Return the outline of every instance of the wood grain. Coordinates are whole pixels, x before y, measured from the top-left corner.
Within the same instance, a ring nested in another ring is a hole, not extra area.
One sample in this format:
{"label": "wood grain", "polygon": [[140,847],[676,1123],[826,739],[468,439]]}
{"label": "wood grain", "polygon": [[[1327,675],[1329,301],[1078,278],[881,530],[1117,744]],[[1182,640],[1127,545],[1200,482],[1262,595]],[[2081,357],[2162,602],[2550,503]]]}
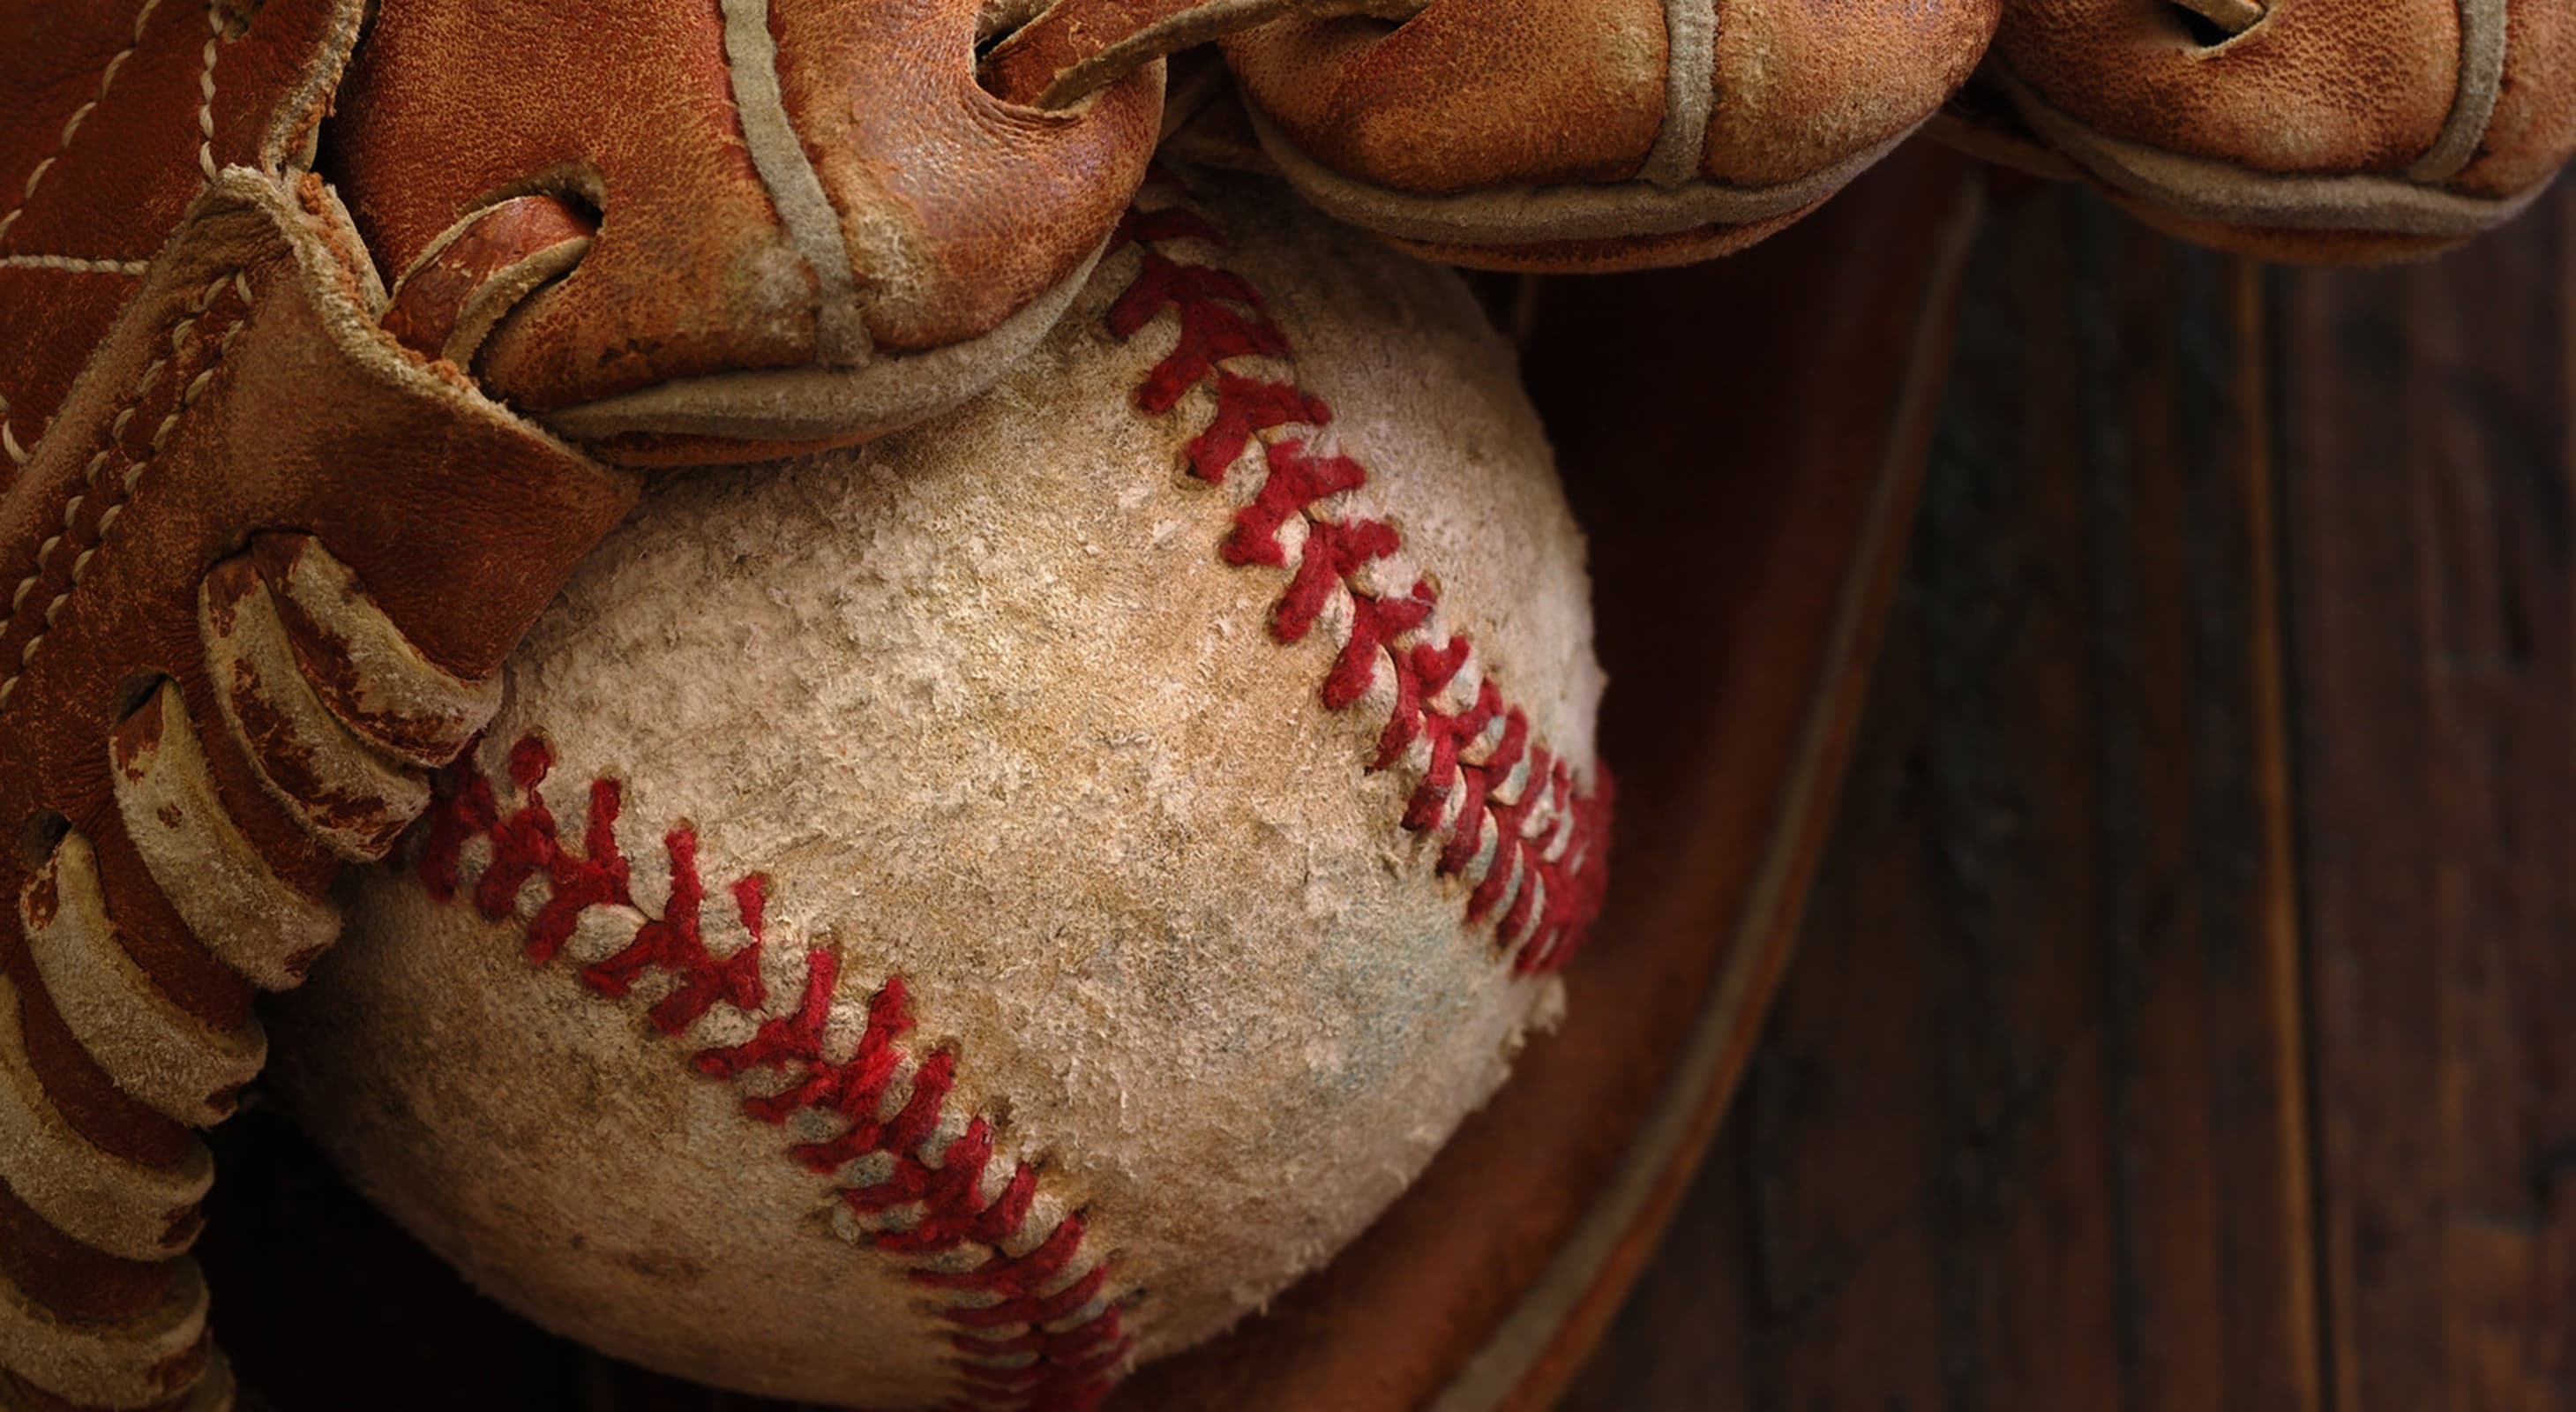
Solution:
{"label": "wood grain", "polygon": [[1802,952],[1725,1139],[1656,1266],[1566,1405],[1583,1409],[2564,1409],[2576,1402],[2576,993],[2576,303],[2576,200],[2561,192],[2521,224],[2453,258],[2396,271],[2295,272],[2227,262],[2151,236],[2074,192],[2037,192],[1999,216],[1970,280],[1961,353],[1909,577]]}

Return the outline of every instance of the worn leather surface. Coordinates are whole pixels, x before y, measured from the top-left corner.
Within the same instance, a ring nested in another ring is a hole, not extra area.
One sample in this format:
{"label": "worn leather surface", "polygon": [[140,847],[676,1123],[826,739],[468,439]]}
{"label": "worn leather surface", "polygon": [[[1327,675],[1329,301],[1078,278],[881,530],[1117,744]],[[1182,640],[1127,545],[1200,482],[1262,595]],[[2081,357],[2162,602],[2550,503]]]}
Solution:
{"label": "worn leather surface", "polygon": [[[0,503],[0,576],[22,586],[0,630],[9,663],[0,706],[0,829],[31,846],[0,854],[0,968],[19,997],[27,1060],[52,1106],[85,1143],[145,1170],[187,1161],[197,1146],[185,1128],[130,1096],[67,1029],[29,955],[18,902],[48,840],[73,834],[97,850],[107,911],[126,955],[176,1008],[218,1029],[242,1024],[249,993],[180,922],[190,882],[139,864],[112,782],[111,735],[128,736],[153,682],[175,683],[231,822],[283,887],[319,900],[339,860],[260,783],[210,680],[198,613],[207,574],[265,534],[310,539],[355,571],[368,601],[435,665],[464,679],[490,674],[588,546],[624,512],[634,488],[407,351],[376,327],[373,275],[347,265],[340,214],[317,184],[235,170],[202,199]],[[106,1324],[143,1314],[169,1288],[173,1262],[109,1260],[34,1231],[0,1245],[0,1277],[68,1318]],[[24,1204],[0,1198],[0,1225],[28,1226]],[[195,1232],[189,1221],[172,1226],[173,1256]],[[228,879],[206,875],[193,885],[222,890]],[[22,1372],[19,1348],[0,1357]]]}
{"label": "worn leather surface", "polygon": [[[141,282],[142,270],[176,225],[209,165],[273,165],[308,142],[355,36],[360,7],[356,0],[270,0],[247,25],[188,0],[63,3],[59,0],[0,0],[0,331],[0,424],[20,453],[32,447],[99,339]],[[3,485],[19,455],[0,460]]]}
{"label": "worn leather surface", "polygon": [[[102,512],[98,491],[70,478],[94,474],[85,441],[100,446],[113,421],[63,427],[56,417],[125,310],[210,171],[235,164],[276,171],[309,146],[360,26],[358,0],[271,0],[256,12],[176,0],[83,4],[12,0],[0,7],[0,330],[0,567],[9,701],[0,704],[0,824],[15,845],[0,854],[0,972],[12,992],[18,1057],[81,1143],[155,1167],[186,1160],[196,1147],[181,1127],[130,1098],[74,1039],[33,967],[20,926],[20,896],[37,841],[76,809],[97,826],[107,754],[98,714],[119,705],[127,669],[194,623],[194,603],[166,623],[158,644],[134,621],[104,655],[82,652],[83,618],[113,599],[134,607],[132,550],[75,555]],[[0,1277],[74,1323],[109,1327],[150,1309],[172,1291],[173,1262],[109,1257],[61,1233],[12,1193],[0,1197]],[[100,829],[99,864],[122,894],[127,956],[166,997],[220,1029],[247,1022],[249,987],[185,934],[116,829]],[[29,1349],[0,1348],[1,1400],[36,1402],[45,1394],[19,1378]],[[86,673],[87,709],[61,710],[42,673]],[[152,1375],[204,1387],[208,1356],[200,1349]],[[77,564],[89,588],[79,607],[60,589]],[[194,1237],[194,1220],[182,1219],[167,1234],[178,1245]],[[129,319],[128,358],[152,338]],[[26,657],[38,632],[52,637],[39,662]]]}
{"label": "worn leather surface", "polygon": [[2009,0],[1987,75],[2033,131],[2144,218],[2192,238],[2281,257],[2341,260],[2384,258],[2446,248],[2508,218],[2576,149],[2576,14],[2537,0],[2270,0],[2239,33],[2157,0]]}
{"label": "worn leather surface", "polygon": [[1374,19],[1290,20],[1241,35],[1225,47],[1250,100],[1305,151],[1335,170],[1402,191],[1449,194],[1493,187],[1619,181],[1638,175],[1663,127],[1669,47],[1662,0],[1467,0],[1433,5],[1401,26]]}
{"label": "worn leather surface", "polygon": [[344,192],[387,280],[396,282],[450,226],[499,199],[535,191],[568,195],[596,209],[601,230],[576,274],[540,292],[496,331],[474,368],[494,395],[539,415],[665,384],[752,370],[848,368],[977,339],[1084,269],[1142,178],[1160,119],[1160,65],[1146,65],[1072,112],[1042,113],[987,92],[976,80],[979,0],[896,0],[857,6],[818,0],[746,0],[680,7],[597,0],[529,7],[387,0],[368,33],[328,134],[323,167]]}
{"label": "worn leather surface", "polygon": [[[1272,149],[1295,180],[1309,162],[1335,179],[1298,182],[1327,206],[1448,259],[1511,268],[1584,269],[1679,263],[1734,247],[1805,212],[1934,111],[1977,64],[1998,16],[1990,0],[1937,0],[1895,7],[1792,0],[1436,0],[1399,25],[1380,18],[1292,18],[1228,38],[1224,47]],[[1449,233],[1436,228],[1443,208],[1477,213]],[[1589,187],[1599,195],[1579,208],[1559,193]]]}
{"label": "worn leather surface", "polygon": [[1933,113],[1975,66],[1997,20],[1995,0],[1934,0],[1902,6],[1846,5],[1814,0],[1062,0],[989,54],[986,77],[1054,104],[1091,91],[1122,67],[1209,38],[1222,40],[1271,163],[1314,203],[1424,255],[1463,264],[1512,269],[1601,270],[1687,263],[1748,245],[1804,215]]}
{"label": "worn leather surface", "polygon": [[2431,147],[2451,109],[2460,56],[2456,0],[2294,0],[2274,4],[2258,28],[2221,46],[2203,46],[2173,7],[2127,0],[2011,0],[1997,39],[1997,61],[2065,112],[2109,135],[2273,171],[2397,172]]}
{"label": "worn leather surface", "polygon": [[1032,94],[1035,106],[1051,109],[1067,107],[1146,62],[1293,14],[1316,18],[1368,15],[1389,21],[1405,20],[1419,9],[1421,0],[1071,0],[1049,5],[987,50],[982,66],[984,84],[998,93]]}
{"label": "worn leather surface", "polygon": [[[230,1384],[203,1333],[204,1289],[187,1263],[206,1160],[188,1125],[230,1110],[229,1069],[260,1053],[252,991],[292,984],[331,934],[329,880],[414,808],[416,752],[368,736],[420,681],[449,682],[469,700],[635,488],[472,387],[467,369],[406,350],[381,327],[402,247],[368,242],[330,190],[304,177],[368,9],[356,0],[149,0],[71,5],[7,0],[0,21],[0,406],[0,835],[0,1062],[10,1149],[0,1159],[0,1404],[125,1407],[227,1405]],[[480,6],[385,5],[365,113],[405,117],[406,79],[492,106],[335,149],[343,161],[387,161],[395,188],[433,187],[443,153],[572,154],[568,216],[503,232],[449,262],[491,277],[418,300],[435,326],[558,281],[598,245],[581,220],[638,189],[670,199],[660,226],[621,202],[611,258],[572,289],[626,297],[598,321],[514,325],[519,367],[574,369],[573,399],[642,367],[742,374],[823,349],[812,265],[779,261],[777,172],[751,172],[737,91],[675,124],[649,98],[705,99],[732,57],[660,9],[603,17],[645,51],[601,52],[593,35],[529,56],[487,42],[510,32]],[[1032,114],[974,87],[975,4],[846,7],[785,3],[766,14],[777,140],[822,131],[821,179],[862,198],[817,208],[865,258],[869,317],[838,352],[973,347],[1015,320],[1042,333],[1046,287],[1086,268],[1142,172],[1154,131],[1160,74],[1147,71],[1071,116]],[[400,69],[431,10],[472,30],[425,75]],[[984,361],[952,358],[932,391],[960,396],[1008,365],[998,342]],[[348,599],[292,603],[295,566],[319,563]],[[525,94],[558,94],[560,127],[530,136]],[[431,354],[463,346],[428,327]]]}

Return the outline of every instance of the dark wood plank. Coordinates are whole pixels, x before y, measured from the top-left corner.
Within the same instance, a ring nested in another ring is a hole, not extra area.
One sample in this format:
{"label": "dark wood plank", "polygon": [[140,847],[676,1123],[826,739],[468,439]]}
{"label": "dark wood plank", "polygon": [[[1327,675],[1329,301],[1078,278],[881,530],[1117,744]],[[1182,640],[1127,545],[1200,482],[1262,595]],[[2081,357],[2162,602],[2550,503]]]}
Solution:
{"label": "dark wood plank", "polygon": [[2138,231],[2084,196],[2037,194],[2000,217],[1972,279],[1962,351],[1909,580],[1802,951],[1723,1148],[1656,1269],[1569,1405],[1578,1408],[2313,1409],[2319,1407],[2302,1065],[2296,1034],[2298,975],[2286,843],[2260,304],[2253,274]]}
{"label": "dark wood plank", "polygon": [[2576,947],[2576,570],[2571,570],[2571,394],[2576,211],[2563,191],[2511,231],[2440,262],[2389,274],[2296,274],[2281,279],[2284,456],[2300,721],[2301,830],[2310,929],[2331,1345],[2341,1408],[2395,1409],[2564,1407],[2576,1402],[2576,1203],[2566,1199],[2576,1121]]}

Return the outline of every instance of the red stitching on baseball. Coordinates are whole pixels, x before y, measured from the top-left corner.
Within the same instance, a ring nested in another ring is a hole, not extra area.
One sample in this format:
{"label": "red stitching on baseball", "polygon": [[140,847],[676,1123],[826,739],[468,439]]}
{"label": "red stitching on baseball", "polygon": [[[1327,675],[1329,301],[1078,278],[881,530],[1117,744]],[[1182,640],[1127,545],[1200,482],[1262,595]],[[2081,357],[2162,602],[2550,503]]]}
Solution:
{"label": "red stitching on baseball", "polygon": [[[1067,1216],[1037,1245],[1015,1258],[997,1249],[1027,1223],[1037,1191],[1037,1171],[1016,1161],[998,1197],[983,1200],[984,1177],[996,1155],[993,1124],[980,1113],[928,1163],[920,1152],[939,1132],[959,1062],[953,1050],[934,1050],[915,1066],[909,1095],[893,1118],[880,1116],[907,1054],[900,1042],[914,1027],[903,979],[891,976],[870,1000],[864,1032],[850,1058],[836,1063],[825,1052],[825,1026],[841,967],[836,953],[815,948],[794,1010],[764,1018],[753,1037],[739,1044],[698,1050],[688,1061],[700,1074],[729,1081],[764,1073],[782,1081],[773,1093],[741,1099],[745,1115],[777,1127],[801,1111],[835,1115],[847,1125],[835,1139],[789,1146],[786,1154],[817,1175],[831,1176],[853,1162],[879,1160],[889,1169],[882,1180],[837,1192],[854,1216],[878,1217],[918,1207],[910,1227],[880,1229],[870,1241],[877,1249],[917,1261],[910,1277],[927,1288],[992,1298],[992,1304],[945,1307],[955,1370],[982,1405],[1050,1412],[1081,1412],[1105,1397],[1130,1346],[1116,1301],[1097,1304],[1109,1276],[1106,1260],[1055,1290],[1080,1253],[1086,1227],[1079,1215]],[[542,883],[546,896],[523,928],[523,952],[533,965],[557,960],[588,907],[639,908],[631,890],[631,867],[617,832],[623,790],[615,779],[591,781],[580,849],[567,848],[541,787],[554,762],[547,745],[531,737],[513,747],[507,768],[521,803],[505,813],[491,781],[464,763],[442,773],[417,867],[426,891],[441,902],[460,898],[467,844],[486,839],[492,855],[472,887],[470,902],[488,920],[508,918],[530,881]],[[683,826],[664,835],[672,892],[660,917],[644,921],[621,951],[580,968],[580,981],[603,998],[622,1000],[650,978],[671,983],[647,1014],[657,1031],[681,1036],[721,1002],[758,1016],[770,999],[759,966],[765,946],[766,878],[747,874],[728,889],[750,942],[724,957],[709,952],[702,927],[706,893],[693,830]],[[946,1271],[929,1262],[969,1243],[997,1247],[988,1259],[966,1271]],[[1026,1360],[1025,1367],[992,1367],[995,1358]]]}
{"label": "red stitching on baseball", "polygon": [[[1366,486],[1366,467],[1346,456],[1318,454],[1288,429],[1328,425],[1330,408],[1294,383],[1259,380],[1219,365],[1235,357],[1288,358],[1291,346],[1249,283],[1228,271],[1181,263],[1159,247],[1176,241],[1222,242],[1196,212],[1169,208],[1128,213],[1114,245],[1140,247],[1140,272],[1107,314],[1108,329],[1123,341],[1170,313],[1179,336],[1135,394],[1141,410],[1167,414],[1197,387],[1213,391],[1215,414],[1186,450],[1192,474],[1216,486],[1258,439],[1268,474],[1219,550],[1228,563],[1290,570],[1270,623],[1281,642],[1301,642],[1325,616],[1339,587],[1352,601],[1350,629],[1320,692],[1332,710],[1352,709],[1373,690],[1381,654],[1394,670],[1394,706],[1369,770],[1389,770],[1419,747],[1427,763],[1401,817],[1406,830],[1446,834],[1435,865],[1443,877],[1467,874],[1494,838],[1494,855],[1464,903],[1471,925],[1503,909],[1495,931],[1521,972],[1553,969],[1570,958],[1602,901],[1610,783],[1578,796],[1570,766],[1531,742],[1528,718],[1486,677],[1461,710],[1439,705],[1474,656],[1464,636],[1428,641],[1439,598],[1427,579],[1392,597],[1368,592],[1355,576],[1400,549],[1400,533],[1383,520],[1332,517],[1321,503]],[[920,1151],[939,1132],[960,1060],[947,1048],[919,1057],[903,1107],[884,1116],[915,1026],[902,977],[890,976],[869,1001],[863,1033],[846,1061],[827,1057],[824,1033],[842,962],[835,952],[813,949],[793,1011],[763,1017],[751,1039],[691,1054],[697,1072],[730,1082],[758,1072],[780,1081],[740,1100],[745,1115],[774,1127],[809,1111],[842,1119],[839,1136],[785,1149],[804,1168],[828,1177],[859,1161],[883,1164],[881,1179],[838,1190],[853,1215],[872,1218],[918,1206],[918,1220],[870,1236],[877,1250],[915,1258],[915,1283],[992,1301],[944,1308],[954,1368],[975,1405],[1082,1412],[1105,1398],[1132,1346],[1104,1259],[1072,1279],[1087,1230],[1075,1213],[1017,1258],[1000,1252],[962,1272],[933,1262],[968,1243],[996,1248],[1026,1225],[1037,1193],[1037,1171],[1020,1161],[991,1201],[981,1195],[995,1148],[993,1123],[979,1113],[927,1163]],[[487,920],[508,918],[532,881],[546,890],[523,928],[524,955],[535,965],[551,964],[575,936],[585,909],[607,906],[644,918],[622,950],[580,968],[581,982],[606,999],[624,999],[649,979],[671,983],[647,1014],[658,1031],[679,1037],[721,1003],[760,1016],[770,1001],[762,975],[767,879],[751,873],[728,889],[749,942],[723,958],[707,949],[696,833],[684,825],[664,835],[672,892],[658,919],[638,907],[617,829],[623,790],[612,778],[591,781],[580,850],[567,849],[541,787],[555,762],[541,739],[514,745],[506,768],[520,804],[507,814],[470,750],[440,777],[416,867],[433,899],[459,898],[467,846],[480,838],[491,851],[469,899]],[[1284,535],[1292,519],[1304,526],[1293,569]],[[1495,791],[1517,777],[1521,788],[1507,801]]]}
{"label": "red stitching on baseball", "polygon": [[[1324,503],[1367,485],[1367,468],[1348,456],[1318,454],[1292,428],[1325,428],[1332,416],[1325,401],[1291,382],[1265,381],[1222,366],[1234,358],[1294,359],[1291,344],[1250,282],[1229,271],[1179,260],[1164,247],[1192,241],[1223,249],[1226,242],[1214,224],[1192,209],[1168,207],[1126,213],[1111,248],[1138,247],[1140,271],[1107,313],[1108,331],[1126,341],[1169,314],[1177,324],[1176,342],[1137,389],[1135,404],[1148,414],[1168,414],[1196,387],[1211,392],[1215,414],[1185,452],[1193,476],[1219,486],[1256,439],[1264,441],[1265,479],[1220,549],[1227,563],[1291,568],[1282,532],[1293,518],[1304,521],[1303,547],[1271,615],[1272,631],[1284,643],[1303,641],[1342,589],[1352,603],[1350,629],[1319,694],[1336,711],[1357,706],[1376,684],[1381,657],[1393,670],[1393,707],[1369,770],[1391,769],[1419,744],[1427,747],[1427,767],[1402,816],[1405,829],[1436,833],[1446,825],[1438,872],[1457,877],[1475,866],[1490,832],[1496,853],[1465,903],[1471,925],[1505,906],[1496,931],[1522,973],[1555,970],[1576,953],[1604,898],[1612,787],[1605,769],[1594,791],[1578,795],[1568,763],[1530,742],[1528,718],[1486,678],[1463,710],[1445,711],[1437,702],[1467,666],[1473,649],[1462,634],[1437,643],[1421,640],[1438,607],[1437,588],[1425,579],[1394,595],[1370,592],[1358,576],[1401,549],[1400,531],[1383,520],[1335,514]],[[1525,762],[1528,780],[1509,803],[1495,796]]]}

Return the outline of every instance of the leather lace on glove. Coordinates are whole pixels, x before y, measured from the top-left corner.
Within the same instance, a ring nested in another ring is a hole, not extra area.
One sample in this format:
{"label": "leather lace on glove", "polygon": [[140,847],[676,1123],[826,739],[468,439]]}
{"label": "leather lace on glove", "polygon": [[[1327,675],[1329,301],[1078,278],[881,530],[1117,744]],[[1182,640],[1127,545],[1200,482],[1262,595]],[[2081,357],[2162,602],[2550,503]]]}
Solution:
{"label": "leather lace on glove", "polygon": [[2457,245],[2509,219],[2537,196],[2576,147],[2576,13],[2536,0],[2011,0],[1966,118],[1967,146],[2020,163],[2081,174],[2146,222],[2189,239],[2277,259],[2374,262],[2427,254]]}

